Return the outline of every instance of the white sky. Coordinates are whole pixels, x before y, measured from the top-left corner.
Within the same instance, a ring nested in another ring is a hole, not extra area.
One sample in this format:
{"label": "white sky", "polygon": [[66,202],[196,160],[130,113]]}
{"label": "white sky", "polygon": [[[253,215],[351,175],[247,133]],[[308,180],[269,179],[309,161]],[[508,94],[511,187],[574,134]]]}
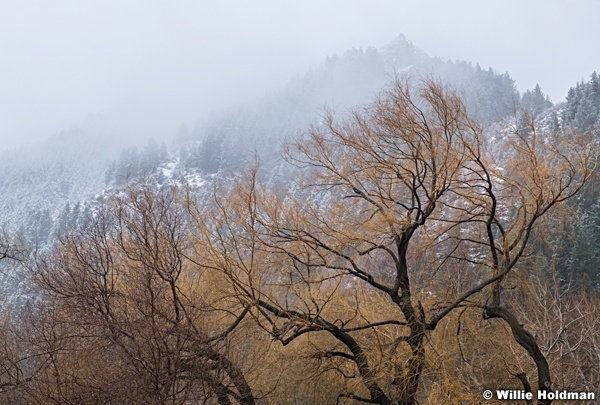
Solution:
{"label": "white sky", "polygon": [[454,0],[425,1],[421,0],[305,0],[296,2],[281,0],[222,0],[216,1],[194,0],[0,0],[0,149],[13,147],[52,135],[83,121],[89,114],[106,113],[117,114],[120,126],[133,133],[171,136],[183,121],[192,124],[214,109],[279,88],[292,77],[320,64],[326,56],[354,47],[383,46],[401,33],[429,55],[466,60],[510,74],[521,91],[539,84],[553,101],[562,101],[569,87],[600,68],[600,23],[600,0]]}

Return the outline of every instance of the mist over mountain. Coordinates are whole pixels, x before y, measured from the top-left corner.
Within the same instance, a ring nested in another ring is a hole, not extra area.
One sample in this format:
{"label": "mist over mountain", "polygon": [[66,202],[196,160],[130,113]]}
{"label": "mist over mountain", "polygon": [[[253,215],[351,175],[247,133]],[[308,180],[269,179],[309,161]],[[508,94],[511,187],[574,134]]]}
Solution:
{"label": "mist over mountain", "polygon": [[[463,97],[470,111],[486,126],[513,113],[520,103],[520,96],[510,75],[464,61],[451,61],[429,56],[401,34],[382,48],[351,49],[342,54],[329,56],[321,65],[291,79],[285,87],[251,102],[237,104],[233,99],[231,108],[195,124],[191,129],[184,125],[169,144],[170,154],[162,144],[160,154],[152,152],[142,134],[133,137],[139,144],[121,145],[119,139],[132,139],[131,135],[116,133],[109,116],[99,115],[42,143],[4,153],[0,165],[0,171],[5,174],[0,180],[0,195],[1,223],[7,229],[18,232],[31,246],[45,246],[60,229],[59,215],[97,194],[101,194],[106,187],[119,187],[142,176],[160,172],[160,177],[177,175],[184,179],[189,171],[210,175],[224,170],[234,171],[258,158],[266,171],[277,170],[282,142],[303,132],[313,123],[317,122],[327,108],[342,114],[373,99],[382,88],[397,76],[415,81],[431,77],[455,88]],[[79,208],[74,215],[83,215]],[[174,165],[176,169],[165,169]]]}
{"label": "mist over mountain", "polygon": [[[340,116],[373,100],[381,90],[395,78],[402,78],[414,83],[431,77],[457,90],[471,112],[485,127],[494,124],[506,127],[518,108],[523,107],[539,115],[546,126],[555,128],[573,122],[582,130],[588,130],[597,117],[596,89],[597,76],[592,76],[591,83],[578,83],[569,93],[566,106],[554,106],[539,87],[520,95],[508,73],[497,73],[492,67],[485,69],[470,62],[431,57],[415,46],[402,34],[381,48],[351,49],[340,55],[333,55],[312,69],[291,79],[286,86],[251,102],[232,102],[230,107],[198,122],[191,127],[184,123],[175,134],[165,134],[162,139],[145,138],[142,134],[128,134],[106,114],[91,116],[85,121],[42,142],[3,153],[0,162],[0,226],[19,238],[29,249],[44,249],[52,244],[55,237],[89,216],[100,202],[114,193],[143,179],[158,186],[170,184],[204,184],[218,178],[233,176],[240,170],[259,161],[264,175],[278,182],[289,180],[293,175],[281,159],[280,152],[283,142],[306,132],[310,125],[318,123],[327,109]],[[122,144],[122,139],[129,139],[128,144]]]}
{"label": "mist over mountain", "polygon": [[499,74],[491,68],[483,69],[478,65],[462,61],[449,61],[429,56],[401,35],[380,50],[372,47],[364,49],[351,49],[340,55],[331,56],[319,66],[303,75],[297,76],[284,88],[251,103],[239,106],[196,126],[192,132],[177,141],[181,142],[197,139],[197,144],[186,147],[183,158],[185,165],[213,173],[222,168],[231,168],[251,158],[257,150],[264,164],[270,164],[270,160],[278,155],[273,150],[284,140],[305,131],[311,123],[317,122],[327,107],[342,115],[352,108],[371,101],[386,84],[399,77],[414,81],[429,78],[440,81],[455,88],[463,97],[470,111],[485,125],[498,121],[515,111],[520,102],[520,96],[511,77],[507,73]]}
{"label": "mist over mountain", "polygon": [[[600,126],[600,79],[596,73],[569,90],[566,102],[554,105],[539,85],[520,94],[511,75],[472,62],[431,57],[401,34],[384,47],[351,48],[292,78],[284,87],[251,101],[231,100],[230,107],[157,138],[144,133],[128,134],[107,115],[96,115],[39,143],[0,153],[0,306],[0,398],[19,405],[34,397],[40,403],[190,403],[255,405],[353,403],[467,403],[501,377],[508,386],[517,378],[531,394],[528,379],[535,375],[543,389],[552,386],[546,356],[575,375],[572,389],[591,390],[600,380],[594,339],[579,336],[576,330],[599,331],[595,313],[600,283],[600,203],[595,163]],[[313,129],[323,129],[324,135],[302,140],[311,184],[304,189],[295,181],[299,170],[281,157],[282,146]],[[563,354],[573,341],[578,342],[565,362]],[[340,121],[323,120],[329,112]],[[538,312],[528,319],[530,306]]]}

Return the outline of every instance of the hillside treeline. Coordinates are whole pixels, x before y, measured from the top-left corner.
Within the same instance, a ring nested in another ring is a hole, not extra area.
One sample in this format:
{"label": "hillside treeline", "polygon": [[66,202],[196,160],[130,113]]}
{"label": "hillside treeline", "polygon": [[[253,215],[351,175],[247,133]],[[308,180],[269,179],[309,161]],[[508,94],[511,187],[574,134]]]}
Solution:
{"label": "hillside treeline", "polygon": [[[398,78],[371,103],[342,116],[329,113],[302,136],[290,140],[284,149],[284,161],[298,173],[291,186],[269,181],[257,162],[230,179],[222,177],[196,187],[178,183],[132,182],[105,199],[59,237],[55,244],[24,263],[33,298],[24,307],[4,312],[0,340],[0,396],[5,404],[399,404],[478,403],[484,389],[595,391],[600,384],[598,298],[594,283],[583,289],[565,278],[556,238],[569,239],[569,227],[582,226],[574,216],[584,199],[590,201],[598,151],[592,133],[564,125],[560,131],[538,125],[534,117],[490,136],[469,113],[459,94],[430,79],[413,86]],[[17,246],[2,238],[4,260],[24,260]],[[576,255],[571,253],[566,265],[574,272]]]}

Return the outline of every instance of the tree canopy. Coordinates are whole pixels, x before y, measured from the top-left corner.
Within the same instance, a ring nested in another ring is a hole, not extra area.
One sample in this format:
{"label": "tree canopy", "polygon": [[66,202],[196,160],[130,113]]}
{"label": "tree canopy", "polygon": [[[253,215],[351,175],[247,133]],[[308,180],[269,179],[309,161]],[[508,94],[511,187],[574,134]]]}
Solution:
{"label": "tree canopy", "polygon": [[[285,148],[285,158],[300,174],[291,188],[261,180],[260,167],[251,168],[236,178],[199,191],[175,186],[152,187],[135,183],[103,204],[82,223],[64,235],[50,252],[40,255],[30,269],[41,299],[27,309],[23,323],[6,332],[0,383],[13,403],[154,403],[159,404],[366,403],[390,405],[471,401],[502,376],[532,392],[530,378],[535,378],[538,391],[556,388],[554,353],[544,332],[558,327],[539,324],[544,315],[556,312],[558,296],[541,292],[529,253],[535,225],[583,187],[595,168],[596,150],[587,135],[542,133],[533,123],[489,136],[469,114],[457,93],[430,79],[417,84],[399,78],[372,103],[341,117],[332,112]],[[573,316],[566,305],[560,316]]]}

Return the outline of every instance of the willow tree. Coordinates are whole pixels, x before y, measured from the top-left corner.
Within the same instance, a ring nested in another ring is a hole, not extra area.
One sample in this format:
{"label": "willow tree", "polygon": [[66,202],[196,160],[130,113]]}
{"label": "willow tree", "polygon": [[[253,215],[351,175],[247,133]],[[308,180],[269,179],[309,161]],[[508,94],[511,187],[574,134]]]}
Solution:
{"label": "willow tree", "polygon": [[32,268],[34,279],[39,287],[41,309],[32,312],[27,339],[32,358],[37,360],[35,373],[22,380],[27,403],[98,403],[167,404],[200,403],[225,405],[238,404],[255,405],[254,395],[235,353],[229,350],[231,338],[249,310],[232,306],[211,291],[211,277],[193,265],[190,256],[192,237],[184,205],[175,187],[165,187],[158,191],[148,186],[140,186],[122,193],[101,207],[86,224],[61,237],[52,251],[40,257]]}
{"label": "willow tree", "polygon": [[[535,223],[554,206],[576,195],[594,169],[592,142],[579,134],[558,138],[540,134],[533,125],[524,132],[522,127],[488,136],[468,114],[458,94],[435,82],[426,80],[416,90],[399,79],[373,103],[340,119],[332,113],[286,150],[287,161],[299,167],[302,174],[293,193],[258,185],[255,172],[230,193],[216,193],[213,206],[197,218],[211,252],[204,265],[222,270],[234,284],[240,302],[254,306],[253,317],[276,340],[286,345],[301,341],[313,348],[312,359],[318,358],[342,378],[337,401],[346,399],[387,405],[416,403],[427,362],[428,337],[457,311],[478,311],[485,319],[500,318],[536,367],[538,390],[552,389],[549,365],[536,340],[504,301],[503,288],[520,269]],[[525,389],[531,389],[527,374],[518,374]]]}

